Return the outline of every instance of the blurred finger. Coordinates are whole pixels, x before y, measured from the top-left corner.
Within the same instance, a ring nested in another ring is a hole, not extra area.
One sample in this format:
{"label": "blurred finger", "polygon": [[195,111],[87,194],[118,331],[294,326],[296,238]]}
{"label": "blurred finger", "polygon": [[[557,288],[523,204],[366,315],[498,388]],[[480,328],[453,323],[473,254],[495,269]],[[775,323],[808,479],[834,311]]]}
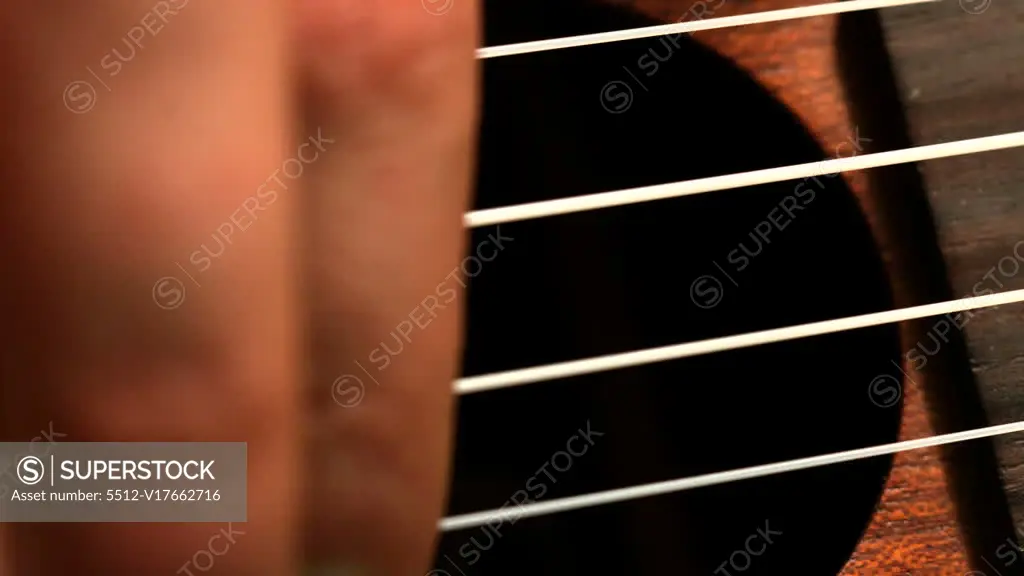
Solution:
{"label": "blurred finger", "polygon": [[443,510],[451,433],[451,384],[458,370],[463,289],[458,266],[466,239],[461,218],[467,207],[475,154],[477,12],[473,0],[413,1],[296,0],[301,7],[297,36],[307,81],[307,137],[321,134],[333,141],[319,159],[309,165],[309,201],[306,212],[314,371],[310,386],[312,414],[309,483],[308,563],[326,574],[407,575],[426,572],[433,551],[437,520]]}
{"label": "blurred finger", "polygon": [[[292,223],[296,189],[283,193],[271,207],[256,191],[292,152],[285,8],[280,0],[218,0],[214,2],[114,0],[41,2],[13,0],[4,4],[0,25],[6,48],[0,52],[6,83],[0,97],[5,129],[1,132],[0,258],[11,271],[0,290],[3,325],[3,431],[6,441],[26,441],[50,420],[71,441],[248,441],[248,523],[232,525],[233,547],[215,558],[217,574],[294,574],[296,557],[297,429],[300,354]],[[206,546],[226,525],[198,524],[18,524],[12,528],[15,571],[20,575],[198,573],[208,569]],[[256,201],[262,211],[246,213]]]}

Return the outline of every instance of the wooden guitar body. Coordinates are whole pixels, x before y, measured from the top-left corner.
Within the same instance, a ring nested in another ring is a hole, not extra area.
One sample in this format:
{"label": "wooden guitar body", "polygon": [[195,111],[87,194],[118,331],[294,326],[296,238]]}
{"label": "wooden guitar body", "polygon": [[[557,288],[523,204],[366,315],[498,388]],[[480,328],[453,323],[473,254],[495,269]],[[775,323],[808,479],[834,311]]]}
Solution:
{"label": "wooden guitar body", "polygon": [[[472,247],[496,241],[503,247],[471,276],[464,375],[468,376],[904,307],[1024,287],[1024,233],[1018,201],[1024,152],[1011,150],[732,190],[474,229]],[[827,16],[485,60],[484,106],[476,210],[1004,133],[1024,128],[1024,41],[1018,40],[1024,7],[1005,0],[963,0],[837,16]],[[497,508],[1010,422],[1022,415],[1019,305],[861,330],[461,396],[450,514]],[[434,575],[567,574],[1024,574],[1013,521],[1024,521],[1024,448],[1013,436],[911,452],[447,533],[440,543]],[[629,9],[585,0],[486,2],[486,46],[800,6],[796,0],[635,0]]]}
{"label": "wooden guitar body", "polygon": [[[502,237],[507,247],[479,269],[470,286],[465,376],[653,347],[893,308],[891,285],[865,212],[843,177],[824,173],[814,178],[477,229],[471,245]],[[462,397],[450,513],[455,514],[826,453],[897,440],[902,397],[871,389],[873,379],[901,358],[897,326],[873,328]],[[486,62],[477,209],[821,160],[830,156],[791,110],[730,61],[685,35],[498,59]],[[445,534],[436,568],[454,574],[550,573],[657,574],[668,572],[774,574],[800,567],[809,573],[838,573],[848,561],[872,518],[890,470],[892,457],[878,458],[711,488]],[[627,11],[590,2],[488,2],[486,45],[494,45],[648,25],[657,22]],[[849,140],[846,154],[861,153],[862,140]],[[580,434],[594,443],[568,446]]]}

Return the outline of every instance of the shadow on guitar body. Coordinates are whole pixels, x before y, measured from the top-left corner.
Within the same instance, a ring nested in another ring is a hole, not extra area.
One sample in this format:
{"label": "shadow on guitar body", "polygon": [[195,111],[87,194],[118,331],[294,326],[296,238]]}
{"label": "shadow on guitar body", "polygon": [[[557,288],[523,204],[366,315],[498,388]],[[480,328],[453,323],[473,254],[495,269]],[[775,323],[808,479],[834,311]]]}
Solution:
{"label": "shadow on guitar body", "polygon": [[[666,345],[890,309],[892,304],[883,265],[863,214],[841,177],[824,176],[474,229],[469,262],[466,376]],[[900,416],[898,327],[890,325],[461,396],[449,514],[458,514],[790,459],[896,441]],[[746,75],[685,35],[485,60],[484,107],[475,210],[820,160],[826,156],[793,115]],[[434,575],[498,575],[833,574],[840,570],[871,518],[892,460],[883,457],[447,533],[440,543]],[[647,25],[652,22],[624,10],[574,2],[523,0],[486,3],[486,45],[492,45]]]}

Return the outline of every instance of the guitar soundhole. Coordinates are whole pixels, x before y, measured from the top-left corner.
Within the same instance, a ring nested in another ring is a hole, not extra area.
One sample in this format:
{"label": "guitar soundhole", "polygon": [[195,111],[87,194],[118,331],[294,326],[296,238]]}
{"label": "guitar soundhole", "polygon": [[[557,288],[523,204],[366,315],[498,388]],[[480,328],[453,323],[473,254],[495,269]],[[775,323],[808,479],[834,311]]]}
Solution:
{"label": "guitar soundhole", "polygon": [[[884,267],[860,208],[841,177],[826,176],[475,229],[472,234],[465,376],[673,344],[892,308]],[[900,404],[870,393],[874,377],[891,373],[900,353],[896,326],[884,326],[527,385],[461,397],[449,514],[459,514],[773,462],[896,441]],[[487,208],[819,160],[826,156],[791,113],[735,66],[684,36],[665,44],[658,38],[490,60],[485,63],[484,111],[475,209]],[[523,574],[834,574],[842,568],[870,520],[892,461],[882,457],[453,532],[442,537],[435,568],[453,576]],[[487,45],[645,25],[651,22],[622,10],[589,4],[525,2],[487,4]],[[632,95],[628,109],[610,111],[605,87],[616,81]],[[635,63],[653,48],[663,59],[656,73],[645,77]]]}

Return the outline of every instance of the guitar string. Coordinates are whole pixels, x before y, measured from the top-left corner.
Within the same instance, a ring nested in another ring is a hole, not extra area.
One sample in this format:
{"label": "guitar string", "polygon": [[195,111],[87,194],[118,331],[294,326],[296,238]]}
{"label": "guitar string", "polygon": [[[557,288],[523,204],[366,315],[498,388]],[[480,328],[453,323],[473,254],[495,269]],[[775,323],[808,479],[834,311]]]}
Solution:
{"label": "guitar string", "polygon": [[1024,420],[1012,423],[857,449],[742,468],[602,491],[539,502],[446,517],[439,521],[440,531],[451,531],[480,526],[487,524],[494,525],[527,517],[533,517],[632,500],[732,482],[852,461],[901,452],[1014,433],[1024,431]]}
{"label": "guitar string", "polygon": [[622,353],[617,353],[576,360],[461,378],[456,381],[453,388],[456,394],[468,394],[593,373],[607,371],[707,354],[744,348],[928,317],[1008,304],[1024,302],[1024,288],[1000,293],[969,297],[930,304],[901,308],[879,312],[695,341]]}
{"label": "guitar string", "polygon": [[[1024,146],[1024,131],[880,153],[667,184],[470,212],[465,215],[464,222],[469,228],[754,185]],[[601,371],[884,324],[1024,301],[1024,289],[1001,293],[725,337],[460,379],[455,383],[455,393],[464,394]],[[504,508],[446,517],[438,523],[444,532],[624,501],[879,456],[1024,431],[1024,421],[960,432],[640,485],[516,506],[515,512]],[[745,15],[482,48],[476,52],[480,59],[688,32],[938,1],[934,0],[853,0],[843,3],[771,11]]]}
{"label": "guitar string", "polygon": [[1016,148],[1024,146],[1024,131],[888,151],[725,175],[535,202],[467,212],[464,216],[464,226],[471,228],[626,205],[783,181],[817,177],[841,172],[859,170]]}
{"label": "guitar string", "polygon": [[478,59],[485,59],[591,45],[646,38],[676,33],[685,33],[729,27],[783,21],[818,16],[936,2],[942,0],[849,0],[847,1],[767,11],[761,11],[751,14],[720,17],[668,24],[565,37],[478,48],[476,54]]}

